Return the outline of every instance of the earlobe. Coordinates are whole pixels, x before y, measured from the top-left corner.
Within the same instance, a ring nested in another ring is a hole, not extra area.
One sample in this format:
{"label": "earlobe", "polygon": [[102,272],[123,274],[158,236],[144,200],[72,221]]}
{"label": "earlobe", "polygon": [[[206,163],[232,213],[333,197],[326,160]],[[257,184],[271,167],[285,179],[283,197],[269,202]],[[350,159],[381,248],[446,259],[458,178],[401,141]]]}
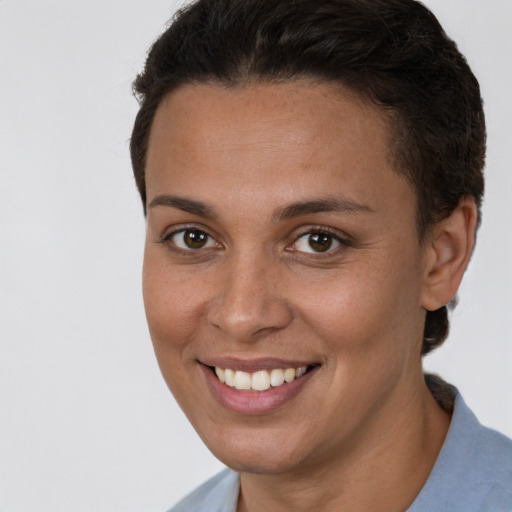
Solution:
{"label": "earlobe", "polygon": [[455,296],[470,259],[475,243],[475,235],[478,215],[476,206],[473,198],[463,198],[451,214],[433,227],[430,235],[426,241],[425,278],[422,297],[422,306],[429,311],[434,311],[447,304]]}

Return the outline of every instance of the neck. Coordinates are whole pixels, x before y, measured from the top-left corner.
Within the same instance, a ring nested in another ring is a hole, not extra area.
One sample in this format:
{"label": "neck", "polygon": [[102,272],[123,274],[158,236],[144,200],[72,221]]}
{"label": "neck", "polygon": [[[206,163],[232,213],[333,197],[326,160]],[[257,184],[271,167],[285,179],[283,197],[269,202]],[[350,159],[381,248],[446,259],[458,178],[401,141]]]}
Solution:
{"label": "neck", "polygon": [[276,475],[259,475],[242,473],[238,512],[259,512],[274,510],[301,512],[320,508],[324,511],[348,510],[352,512],[373,511],[404,511],[409,507],[425,483],[434,465],[445,438],[450,422],[450,415],[441,408],[423,382],[417,391],[402,399],[400,404],[390,404],[374,422],[345,443],[329,465],[317,463],[305,464],[291,473]]}

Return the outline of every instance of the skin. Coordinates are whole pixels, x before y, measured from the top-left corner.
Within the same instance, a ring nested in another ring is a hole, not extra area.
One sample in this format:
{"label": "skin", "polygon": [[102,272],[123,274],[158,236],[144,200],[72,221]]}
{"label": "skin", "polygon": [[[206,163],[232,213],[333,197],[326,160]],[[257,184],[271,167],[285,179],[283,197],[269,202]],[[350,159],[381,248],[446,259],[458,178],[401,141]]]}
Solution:
{"label": "skin", "polygon": [[[416,225],[416,197],[410,182],[396,172],[388,150],[389,127],[378,109],[339,87],[296,82],[276,85],[254,84],[238,88],[199,84],[186,85],[166,96],[158,109],[151,132],[146,169],[148,209],[143,285],[147,318],[158,362],[167,384],[202,439],[220,460],[242,474],[238,511],[289,510],[344,510],[400,511],[410,505],[429,476],[451,420],[431,396],[423,380],[420,355],[425,309],[437,309],[455,294],[471,253],[476,216],[473,201],[465,200],[420,243]],[[252,415],[236,413],[222,406],[209,391],[200,362],[217,357],[248,359],[267,357],[317,362],[317,370],[294,398],[269,413]],[[296,209],[293,215],[277,215],[292,203],[343,199],[341,210],[313,212]],[[320,229],[333,234],[331,250],[315,254],[307,238]],[[183,229],[193,227],[208,235],[205,247],[192,250],[183,245]],[[161,198],[170,195],[202,203],[209,211],[190,210],[186,204]]]}

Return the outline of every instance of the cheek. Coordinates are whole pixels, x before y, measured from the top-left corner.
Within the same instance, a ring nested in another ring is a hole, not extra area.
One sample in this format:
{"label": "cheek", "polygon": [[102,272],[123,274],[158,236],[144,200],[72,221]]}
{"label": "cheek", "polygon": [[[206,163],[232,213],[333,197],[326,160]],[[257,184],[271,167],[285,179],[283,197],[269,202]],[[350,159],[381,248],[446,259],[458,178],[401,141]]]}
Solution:
{"label": "cheek", "polygon": [[165,358],[167,354],[172,353],[173,357],[186,350],[190,337],[199,326],[197,311],[198,296],[196,287],[163,261],[158,256],[146,251],[143,270],[143,291],[145,310],[148,324],[155,351],[160,364],[162,365],[161,358]]}
{"label": "cheek", "polygon": [[152,265],[151,258],[146,257],[144,262],[143,283],[144,302],[148,326],[156,358],[161,372],[168,387],[182,408],[186,409],[189,393],[188,370],[194,361],[189,341],[198,325],[193,320],[192,307],[189,300],[183,300],[183,295],[170,274],[164,271],[161,265]]}
{"label": "cheek", "polygon": [[308,287],[298,287],[294,292],[297,307],[302,317],[330,347],[334,351],[342,350],[346,353],[366,351],[384,352],[386,345],[398,346],[401,342],[406,344],[417,338],[422,329],[421,318],[419,275],[417,268],[410,262],[397,260],[390,256],[374,262],[356,263],[350,267],[337,269],[324,283],[310,283]]}

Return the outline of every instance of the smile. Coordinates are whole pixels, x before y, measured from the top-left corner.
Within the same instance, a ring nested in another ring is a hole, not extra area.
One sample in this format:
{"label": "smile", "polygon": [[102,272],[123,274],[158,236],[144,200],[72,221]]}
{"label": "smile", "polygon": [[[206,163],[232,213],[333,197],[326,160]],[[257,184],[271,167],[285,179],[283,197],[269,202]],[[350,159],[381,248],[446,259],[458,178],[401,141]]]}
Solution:
{"label": "smile", "polygon": [[285,383],[290,383],[304,375],[308,369],[307,365],[296,368],[277,368],[269,371],[265,370],[260,370],[252,373],[215,366],[215,373],[220,381],[230,387],[240,390],[264,391],[281,386]]}
{"label": "smile", "polygon": [[274,358],[262,358],[255,360],[244,360],[220,357],[200,362],[199,367],[205,379],[206,385],[217,402],[226,409],[236,413],[252,415],[267,414],[284,406],[305,389],[310,387],[310,383],[321,370],[322,365],[317,362],[283,360]]}

